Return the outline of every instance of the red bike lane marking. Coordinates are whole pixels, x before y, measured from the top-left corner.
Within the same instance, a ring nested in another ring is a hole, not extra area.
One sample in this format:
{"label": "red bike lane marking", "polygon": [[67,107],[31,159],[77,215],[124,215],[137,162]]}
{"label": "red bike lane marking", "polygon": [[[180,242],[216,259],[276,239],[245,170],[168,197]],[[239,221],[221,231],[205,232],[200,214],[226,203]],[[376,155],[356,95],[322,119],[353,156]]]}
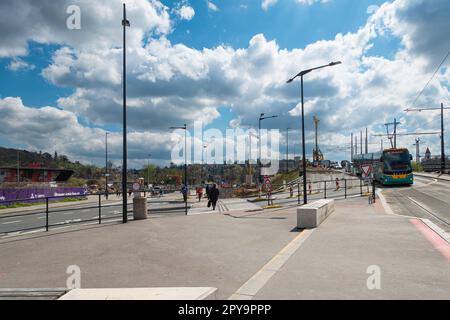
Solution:
{"label": "red bike lane marking", "polygon": [[418,219],[410,219],[410,221],[421,233],[433,246],[436,250],[437,250],[446,258],[449,263],[450,261],[450,244],[446,241],[439,235],[425,224],[424,222]]}

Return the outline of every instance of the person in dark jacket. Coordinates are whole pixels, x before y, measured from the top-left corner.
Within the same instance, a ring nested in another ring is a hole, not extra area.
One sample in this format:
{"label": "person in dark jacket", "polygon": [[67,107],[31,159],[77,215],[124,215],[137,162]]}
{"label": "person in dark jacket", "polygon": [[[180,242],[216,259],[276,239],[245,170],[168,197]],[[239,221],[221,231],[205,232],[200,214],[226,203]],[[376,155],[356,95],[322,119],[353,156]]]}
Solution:
{"label": "person in dark jacket", "polygon": [[214,211],[216,207],[216,206],[219,196],[219,191],[215,183],[210,190],[209,193],[209,198],[211,202],[213,209]]}

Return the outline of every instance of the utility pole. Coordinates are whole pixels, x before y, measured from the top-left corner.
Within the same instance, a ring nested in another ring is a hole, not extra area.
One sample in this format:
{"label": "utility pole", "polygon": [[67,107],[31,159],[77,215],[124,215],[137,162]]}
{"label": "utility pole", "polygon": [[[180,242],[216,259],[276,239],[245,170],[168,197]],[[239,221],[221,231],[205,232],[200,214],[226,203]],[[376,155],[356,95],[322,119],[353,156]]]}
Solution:
{"label": "utility pole", "polygon": [[450,109],[450,107],[444,107],[443,103],[442,102],[440,108],[433,107],[431,108],[425,108],[405,109],[406,112],[416,111],[420,112],[423,111],[436,110],[440,110],[441,112],[441,133],[440,131],[441,139],[441,173],[445,173],[445,164],[446,166],[445,159],[445,155],[444,134],[444,120],[443,113],[444,109]]}
{"label": "utility pole", "polygon": [[360,133],[360,154],[363,154],[363,135],[361,130]]}
{"label": "utility pole", "polygon": [[444,124],[443,113],[444,107],[442,102],[441,104],[441,173],[444,174],[445,172],[445,158],[444,141]]}
{"label": "utility pole", "polygon": [[395,117],[394,120],[394,149],[396,149],[397,148],[396,143],[396,138],[397,134],[396,136],[397,128],[397,122]]}
{"label": "utility pole", "polygon": [[108,198],[108,134],[110,133],[106,132],[105,135],[105,196],[107,200]]}
{"label": "utility pole", "polygon": [[290,172],[289,171],[289,167],[288,162],[289,164],[289,158],[288,154],[289,150],[289,132],[290,128],[286,128],[286,173]]}
{"label": "utility pole", "polygon": [[353,142],[353,133],[351,133],[351,162],[353,162],[354,149]]}
{"label": "utility pole", "polygon": [[419,164],[420,160],[420,138],[416,138],[415,140],[415,144],[412,145],[416,147],[416,163]]}
{"label": "utility pole", "polygon": [[358,147],[357,134],[355,137],[355,155],[358,155]]}
{"label": "utility pole", "polygon": [[127,206],[127,132],[126,101],[126,27],[130,27],[130,22],[126,18],[126,5],[124,2],[123,7],[123,18],[122,22],[123,30],[123,153],[122,176],[122,185],[123,199],[122,203],[123,211],[122,217],[123,223],[128,223]]}
{"label": "utility pole", "polygon": [[368,151],[368,130],[366,127],[366,130],[365,134],[366,132],[365,141],[365,152],[367,155]]}
{"label": "utility pole", "polygon": [[150,184],[150,159],[152,155],[150,154],[148,154],[148,159],[147,174],[147,188]]}
{"label": "utility pole", "polygon": [[[387,134],[389,141],[390,139],[391,144],[391,148],[396,148],[396,143],[397,129],[397,125],[401,123],[399,121],[398,123],[395,117],[393,123],[388,123],[384,124],[386,127]],[[389,131],[389,127],[390,125],[394,125],[394,129],[393,138],[390,134]],[[392,137],[394,140],[394,142],[392,142]]]}

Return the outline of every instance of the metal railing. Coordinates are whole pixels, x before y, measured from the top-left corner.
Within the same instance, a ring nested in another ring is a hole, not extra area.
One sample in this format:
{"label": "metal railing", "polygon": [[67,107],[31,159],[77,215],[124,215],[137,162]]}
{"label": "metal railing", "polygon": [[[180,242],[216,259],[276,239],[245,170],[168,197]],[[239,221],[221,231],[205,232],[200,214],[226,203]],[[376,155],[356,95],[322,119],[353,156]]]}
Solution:
{"label": "metal railing", "polygon": [[[375,181],[372,179],[365,180],[353,178],[351,179],[340,179],[337,184],[335,180],[324,180],[307,182],[307,193],[308,201],[313,201],[321,198],[326,199],[332,198],[337,199],[345,199],[358,196],[371,196],[371,201],[375,202]],[[246,198],[250,198],[249,201],[254,202],[261,202],[266,201],[268,206],[280,204],[290,204],[290,203],[299,205],[303,204],[303,183],[288,184],[280,184],[272,185],[273,191],[270,193],[263,189],[259,194],[257,191],[252,194],[246,195]]]}
{"label": "metal railing", "polygon": [[[15,209],[12,205],[17,204],[25,204],[34,202],[34,205],[24,206],[19,212],[3,212],[0,209],[0,235],[6,235],[29,231],[40,230],[48,231],[53,227],[60,227],[65,225],[74,224],[98,222],[100,224],[105,221],[110,221],[116,219],[121,219],[123,214],[122,210],[123,192],[105,192],[80,195],[51,196],[47,197],[19,199],[1,200],[0,203]],[[87,200],[89,196],[98,198],[86,203],[78,203],[74,201],[69,204],[63,205],[61,200],[79,198],[79,200]],[[71,216],[76,216],[75,212],[84,211],[85,215],[90,215],[91,217],[82,219],[83,214],[78,216],[77,219],[70,219]],[[18,228],[8,228],[18,222],[22,222],[22,227]],[[106,212],[106,209],[110,209],[115,207],[118,208],[117,213]],[[31,221],[17,220],[31,217],[36,217],[36,221]],[[127,199],[133,198],[133,192],[126,192]],[[145,196],[150,193],[149,190],[139,190]],[[128,206],[127,215],[132,217],[132,210]],[[132,202],[127,204],[132,207]],[[156,194],[154,198],[159,198]],[[95,217],[92,216],[95,212]],[[116,199],[113,199],[115,195]]]}

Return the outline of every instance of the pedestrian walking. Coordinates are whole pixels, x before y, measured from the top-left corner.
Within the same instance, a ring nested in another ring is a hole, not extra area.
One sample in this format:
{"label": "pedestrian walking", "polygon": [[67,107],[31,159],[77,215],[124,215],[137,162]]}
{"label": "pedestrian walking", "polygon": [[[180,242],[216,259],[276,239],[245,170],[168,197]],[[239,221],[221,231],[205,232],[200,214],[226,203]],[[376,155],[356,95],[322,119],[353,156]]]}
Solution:
{"label": "pedestrian walking", "polygon": [[293,188],[291,184],[289,187],[290,197],[292,198],[294,194]]}
{"label": "pedestrian walking", "polygon": [[210,198],[210,187],[207,183],[206,185],[206,189],[205,187],[206,194],[208,201]]}
{"label": "pedestrian walking", "polygon": [[216,206],[219,196],[220,193],[215,183],[210,190],[209,193],[209,197],[211,204],[213,208],[214,211],[216,207]]}
{"label": "pedestrian walking", "polygon": [[183,201],[186,202],[187,202],[187,196],[188,190],[186,186],[184,184],[181,189],[181,192],[183,196]]}
{"label": "pedestrian walking", "polygon": [[309,194],[313,193],[312,192],[312,186],[311,181],[308,182],[308,186]]}
{"label": "pedestrian walking", "polygon": [[340,181],[338,177],[336,179],[336,183],[335,181],[336,185],[336,190],[337,192],[340,188]]}
{"label": "pedestrian walking", "polygon": [[269,191],[268,190],[267,195],[268,206],[273,206],[273,202],[272,193],[273,192]]}
{"label": "pedestrian walking", "polygon": [[196,191],[198,198],[198,202],[200,202],[203,195],[203,189],[200,185],[199,187],[197,187]]}

